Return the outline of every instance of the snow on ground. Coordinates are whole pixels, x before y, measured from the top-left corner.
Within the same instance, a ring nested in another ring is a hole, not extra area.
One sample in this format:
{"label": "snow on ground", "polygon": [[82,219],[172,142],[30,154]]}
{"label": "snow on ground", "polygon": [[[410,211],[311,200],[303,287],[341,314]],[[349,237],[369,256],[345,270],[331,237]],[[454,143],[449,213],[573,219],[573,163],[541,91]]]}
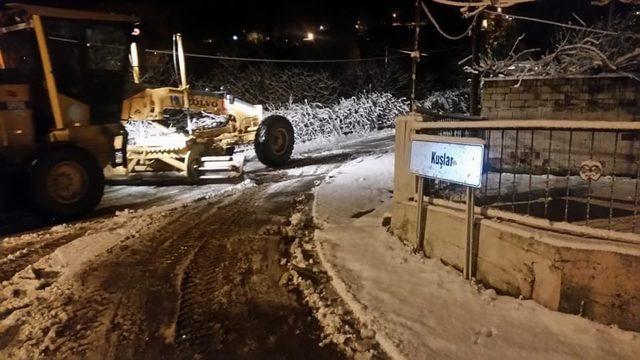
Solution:
{"label": "snow on ground", "polygon": [[[102,279],[121,278],[115,268],[101,267],[99,271],[93,271],[96,264],[102,264],[113,255],[118,259],[145,257],[152,240],[159,237],[157,230],[172,225],[174,230],[186,225],[184,233],[175,240],[195,245],[203,240],[201,234],[219,229],[214,217],[208,217],[215,209],[209,209],[207,199],[217,200],[231,194],[241,196],[246,193],[244,203],[236,204],[237,197],[231,196],[225,199],[231,203],[224,209],[241,209],[245,207],[260,207],[261,210],[252,215],[253,222],[279,223],[282,216],[272,214],[289,211],[291,194],[308,191],[312,186],[317,185],[327,172],[349,159],[393,146],[389,134],[369,134],[358,141],[335,144],[295,157],[287,168],[271,171],[255,161],[248,165],[245,181],[236,185],[224,184],[212,184],[201,186],[186,185],[174,179],[160,178],[127,186],[108,186],[104,201],[92,218],[0,239],[0,358],[30,358],[82,348],[87,340],[102,336],[100,332],[89,334],[95,328],[103,330],[109,328],[110,315],[116,298],[136,295],[105,292],[101,284]],[[238,242],[246,235],[236,236],[228,229],[243,229],[236,224],[243,219],[233,212],[218,225],[228,231],[215,236],[228,236]],[[181,244],[174,252],[165,249],[171,262],[174,256],[188,256]],[[353,345],[361,352],[374,347],[367,338]],[[187,225],[191,224],[205,224],[211,223],[209,231]],[[77,322],[95,323],[91,327],[73,328]],[[130,319],[133,314],[123,310],[123,318]],[[81,334],[81,341],[73,337],[71,334]],[[158,290],[142,288],[141,292]],[[109,283],[120,291],[124,289]],[[164,263],[165,258],[155,259]],[[146,281],[141,286],[149,286]]]}
{"label": "snow on ground", "polygon": [[394,134],[396,130],[392,129],[382,129],[384,130],[377,131],[367,134],[358,133],[335,136],[336,137],[320,137],[313,140],[298,144],[295,145],[293,155],[299,155],[306,154],[317,151],[322,151],[326,152],[333,148],[338,144],[342,147],[349,145],[362,140],[364,138],[373,139],[380,138],[384,138]]}
{"label": "snow on ground", "polygon": [[[74,240],[59,247],[53,252],[15,274],[10,280],[3,282],[0,288],[0,336],[4,337],[24,324],[22,332],[25,350],[12,355],[21,358],[28,358],[37,354],[28,354],[35,348],[41,353],[55,350],[61,343],[53,341],[61,331],[62,327],[72,315],[62,311],[63,305],[80,297],[84,289],[73,279],[76,274],[95,258],[124,241],[137,238],[143,234],[154,229],[164,221],[165,213],[157,212],[142,215],[131,211],[123,211],[107,222],[103,223],[100,229],[88,231]],[[56,310],[45,313],[34,310],[48,303]],[[46,332],[42,342],[42,328]],[[0,350],[0,357],[8,355]]]}
{"label": "snow on ground", "polygon": [[331,275],[333,284],[359,317],[377,331],[377,339],[388,353],[397,358],[472,358],[601,359],[605,358],[636,359],[640,353],[640,335],[589,321],[581,317],[551,311],[532,301],[496,295],[495,291],[463,280],[460,273],[436,260],[415,255],[381,226],[382,215],[390,209],[393,169],[393,153],[357,159],[334,171],[317,190],[314,215],[321,228],[316,231],[315,237],[323,264]]}
{"label": "snow on ground", "polygon": [[[138,238],[153,231],[172,219],[169,215],[171,210],[183,207],[200,198],[207,198],[224,195],[254,185],[250,180],[233,186],[228,186],[222,190],[197,191],[188,196],[177,196],[169,203],[163,203],[136,211],[128,209],[116,212],[114,216],[69,224],[63,224],[38,232],[6,238],[0,244],[0,255],[7,249],[9,254],[0,260],[0,264],[3,277],[5,269],[10,269],[28,260],[31,253],[44,255],[37,261],[14,274],[10,278],[0,284],[0,338],[21,324],[27,324],[25,332],[25,344],[29,344],[30,339],[37,343],[39,336],[35,333],[44,328],[50,329],[50,334],[45,337],[53,337],[70,315],[61,311],[57,311],[44,315],[36,313],[39,306],[49,303],[60,309],[66,303],[82,296],[83,287],[74,280],[75,275],[92,263],[98,256],[111,251],[118,245],[129,241],[135,244]],[[60,344],[51,344],[46,341],[38,346],[41,351],[54,349]],[[57,247],[50,252],[43,250],[50,247]],[[24,359],[31,356],[25,353]]]}
{"label": "snow on ground", "polygon": [[166,179],[150,178],[137,184],[117,185],[106,186],[105,195],[97,211],[109,209],[129,208],[128,209],[148,208],[152,206],[159,208],[173,208],[186,205],[197,200],[210,198],[225,193],[231,188],[237,187],[242,188],[250,186],[254,183],[250,180],[245,180],[238,183],[228,182],[223,182],[211,184],[195,185],[191,184],[185,185],[184,178],[177,182],[166,181]]}

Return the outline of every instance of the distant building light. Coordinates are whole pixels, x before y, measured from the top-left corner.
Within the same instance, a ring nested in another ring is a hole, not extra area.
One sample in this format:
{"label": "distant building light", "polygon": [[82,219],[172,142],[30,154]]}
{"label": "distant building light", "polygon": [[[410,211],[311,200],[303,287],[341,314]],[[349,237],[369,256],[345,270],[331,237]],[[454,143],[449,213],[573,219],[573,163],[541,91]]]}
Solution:
{"label": "distant building light", "polygon": [[247,42],[248,41],[254,43],[260,43],[264,41],[264,34],[260,33],[256,31],[252,31],[247,34],[245,38]]}
{"label": "distant building light", "polygon": [[497,10],[498,13],[502,13],[502,8],[500,7],[498,7]]}
{"label": "distant building light", "polygon": [[233,35],[232,38],[235,42],[236,41],[240,38],[236,35]]}
{"label": "distant building light", "polygon": [[392,18],[395,19],[397,18],[397,13],[393,12],[395,13],[392,13]]}
{"label": "distant building light", "polygon": [[487,29],[488,27],[488,21],[487,19],[483,19],[482,22],[482,24],[481,25],[483,29]]}
{"label": "distant building light", "polygon": [[326,28],[322,25],[320,25],[319,28],[320,31],[324,31],[325,29]]}
{"label": "distant building light", "polygon": [[306,37],[302,40],[307,41],[314,41],[315,37],[314,33],[310,32],[307,32]]}

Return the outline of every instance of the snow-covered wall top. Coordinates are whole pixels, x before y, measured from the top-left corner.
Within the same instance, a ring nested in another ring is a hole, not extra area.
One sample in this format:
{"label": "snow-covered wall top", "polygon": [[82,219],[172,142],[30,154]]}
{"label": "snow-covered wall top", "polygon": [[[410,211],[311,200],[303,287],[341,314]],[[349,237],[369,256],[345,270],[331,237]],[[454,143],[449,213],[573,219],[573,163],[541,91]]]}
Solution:
{"label": "snow-covered wall top", "polygon": [[581,76],[560,78],[494,79],[484,81],[482,97],[482,115],[490,119],[559,119],[582,120],[640,120],[640,82],[632,78],[621,76]]}

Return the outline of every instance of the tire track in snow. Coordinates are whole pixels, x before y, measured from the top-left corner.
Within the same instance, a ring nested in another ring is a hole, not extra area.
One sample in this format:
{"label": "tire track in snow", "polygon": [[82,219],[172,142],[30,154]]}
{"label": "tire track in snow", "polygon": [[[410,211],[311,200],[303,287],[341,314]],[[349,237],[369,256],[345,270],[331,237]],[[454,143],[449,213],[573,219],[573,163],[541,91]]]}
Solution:
{"label": "tire track in snow", "polygon": [[[86,276],[82,281],[95,287],[95,293],[82,299],[84,303],[92,304],[106,297],[110,299],[108,307],[93,309],[98,312],[99,321],[80,315],[77,320],[85,326],[92,327],[92,336],[86,337],[84,341],[78,343],[91,344],[91,349],[85,354],[113,359],[118,358],[150,358],[173,357],[173,346],[166,336],[175,322],[175,316],[179,294],[178,287],[182,263],[187,261],[206,238],[205,229],[202,225],[216,212],[216,207],[207,202],[177,212],[172,216],[173,220],[152,233],[139,240],[140,246],[123,249],[121,253],[115,254],[97,263],[93,268],[85,271]],[[70,348],[66,353],[75,353],[76,349]]]}
{"label": "tire track in snow", "polygon": [[[294,296],[278,284],[283,271],[280,261],[286,248],[280,236],[260,235],[260,229],[265,226],[281,225],[264,215],[289,217],[294,195],[286,189],[280,190],[280,199],[266,200],[269,186],[261,186],[251,191],[246,191],[229,206],[220,208],[214,221],[207,226],[211,229],[209,237],[195,253],[192,260],[186,268],[181,287],[180,309],[177,317],[175,339],[178,357],[187,359],[204,357],[235,358],[296,358],[339,359],[344,357],[334,346],[319,347],[320,330],[316,321],[310,317],[311,311]],[[299,179],[305,189],[310,189],[319,177],[312,178],[304,176]]]}
{"label": "tire track in snow", "polygon": [[240,229],[240,224],[250,213],[251,203],[250,199],[255,199],[255,190],[246,193],[232,204],[226,207],[221,208],[214,224],[208,224],[211,231],[208,237],[196,251],[193,256],[192,260],[186,267],[180,288],[181,294],[177,319],[175,337],[178,348],[188,347],[190,351],[197,349],[205,349],[204,354],[209,353],[221,344],[220,334],[216,334],[216,330],[220,326],[207,314],[216,308],[207,304],[210,296],[220,291],[218,280],[222,277],[231,282],[234,268],[229,268],[230,262],[241,263],[241,259],[230,259],[228,251],[225,237]]}

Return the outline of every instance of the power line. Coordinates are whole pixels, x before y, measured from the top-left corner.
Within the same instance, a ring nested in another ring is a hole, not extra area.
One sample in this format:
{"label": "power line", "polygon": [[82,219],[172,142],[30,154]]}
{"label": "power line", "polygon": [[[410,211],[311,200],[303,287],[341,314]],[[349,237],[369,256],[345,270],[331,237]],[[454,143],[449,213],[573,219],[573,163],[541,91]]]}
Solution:
{"label": "power line", "polygon": [[483,10],[489,14],[501,16],[507,18],[511,18],[534,22],[547,24],[556,26],[578,30],[581,30],[610,35],[620,35],[617,32],[595,29],[587,27],[561,23],[553,21],[536,18],[523,16],[506,14],[492,11],[488,10]]}
{"label": "power line", "polygon": [[[237,61],[260,62],[283,63],[341,63],[352,62],[375,61],[405,57],[407,55],[399,55],[374,57],[355,59],[331,59],[323,60],[319,59],[309,60],[280,59],[258,58],[234,57],[220,56],[201,54],[185,53],[185,56],[189,57],[200,58]],[[173,52],[169,50],[160,50],[146,49],[145,52],[165,54],[173,54]]]}
{"label": "power line", "polygon": [[[401,58],[407,57],[405,55],[392,55],[384,57],[374,57],[358,59],[335,59],[323,60],[319,59],[315,60],[311,59],[307,60],[279,59],[257,58],[230,57],[201,54],[185,53],[185,56],[200,58],[207,58],[223,60],[243,61],[260,62],[300,63],[310,63],[343,62],[377,61],[378,60]],[[466,45],[460,45],[447,48],[430,50],[420,54],[423,56],[427,56],[466,47]],[[173,54],[172,50],[166,50],[146,49],[145,51],[150,53]],[[411,52],[398,49],[390,49],[410,55]]]}
{"label": "power line", "polygon": [[476,13],[473,19],[469,28],[459,35],[450,35],[443,31],[429,10],[423,2],[421,2],[421,6],[424,11],[438,32],[443,36],[448,39],[453,40],[459,40],[467,36],[470,32],[476,20],[478,13]]}

